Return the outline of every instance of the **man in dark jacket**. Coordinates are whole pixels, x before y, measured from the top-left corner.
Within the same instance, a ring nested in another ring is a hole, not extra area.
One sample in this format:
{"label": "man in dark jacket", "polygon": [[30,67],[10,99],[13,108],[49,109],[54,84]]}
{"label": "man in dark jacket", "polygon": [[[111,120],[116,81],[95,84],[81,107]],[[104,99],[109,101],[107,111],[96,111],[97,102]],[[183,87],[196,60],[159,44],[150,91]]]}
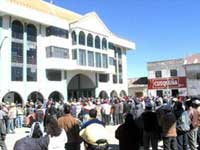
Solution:
{"label": "man in dark jacket", "polygon": [[2,110],[1,104],[0,106],[0,146],[2,150],[7,150],[5,142],[6,133],[6,129],[4,120],[3,116],[4,118],[5,114]]}
{"label": "man in dark jacket", "polygon": [[132,114],[127,114],[125,121],[125,123],[119,126],[116,131],[115,133],[115,137],[119,140],[119,144],[120,150],[139,150],[140,142],[141,140],[139,128],[137,127],[133,119],[133,118]]}

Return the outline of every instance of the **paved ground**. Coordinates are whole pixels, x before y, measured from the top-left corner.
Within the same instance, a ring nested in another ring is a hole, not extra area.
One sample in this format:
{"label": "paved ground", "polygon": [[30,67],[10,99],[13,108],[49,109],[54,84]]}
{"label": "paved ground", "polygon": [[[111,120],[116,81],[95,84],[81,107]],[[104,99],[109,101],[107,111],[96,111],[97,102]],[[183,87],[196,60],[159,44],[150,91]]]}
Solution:
{"label": "paved ground", "polygon": [[[6,139],[6,143],[8,150],[13,150],[14,145],[17,140],[30,134],[27,132],[30,132],[30,128],[18,128],[14,131],[17,133],[13,134],[8,134]],[[114,138],[114,134],[117,127],[118,126],[107,126],[106,129],[109,135],[109,143],[112,144],[112,148],[110,149],[114,150],[118,150],[118,140]],[[81,149],[83,150],[83,148]]]}

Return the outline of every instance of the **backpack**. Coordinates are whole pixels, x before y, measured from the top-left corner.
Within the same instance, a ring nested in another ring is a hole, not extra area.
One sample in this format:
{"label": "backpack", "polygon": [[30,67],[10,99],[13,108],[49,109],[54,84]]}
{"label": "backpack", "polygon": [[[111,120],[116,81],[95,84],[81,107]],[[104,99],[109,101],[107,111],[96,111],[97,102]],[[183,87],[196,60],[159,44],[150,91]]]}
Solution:
{"label": "backpack", "polygon": [[39,123],[43,122],[43,119],[44,115],[43,110],[39,109],[37,110],[36,111],[36,121],[41,122]]}
{"label": "backpack", "polygon": [[177,118],[177,123],[176,121],[177,125],[176,124],[177,131],[182,132],[186,132],[190,130],[190,126],[191,122],[189,115],[187,111],[183,111],[185,112],[182,112],[180,116]]}

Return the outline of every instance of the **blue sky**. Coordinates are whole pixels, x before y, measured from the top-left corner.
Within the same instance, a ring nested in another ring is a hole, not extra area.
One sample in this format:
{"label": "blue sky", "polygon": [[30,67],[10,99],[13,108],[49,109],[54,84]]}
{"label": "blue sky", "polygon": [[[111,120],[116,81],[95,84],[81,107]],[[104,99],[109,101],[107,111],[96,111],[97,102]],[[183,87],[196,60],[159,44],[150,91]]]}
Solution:
{"label": "blue sky", "polygon": [[200,0],[122,0],[54,0],[55,4],[78,13],[83,14],[93,11],[97,13],[109,29],[114,33],[122,37],[130,40],[136,42],[136,50],[128,51],[127,55],[128,63],[128,77],[134,77],[147,76],[147,62],[152,61],[167,59],[180,58],[196,53],[200,52]]}

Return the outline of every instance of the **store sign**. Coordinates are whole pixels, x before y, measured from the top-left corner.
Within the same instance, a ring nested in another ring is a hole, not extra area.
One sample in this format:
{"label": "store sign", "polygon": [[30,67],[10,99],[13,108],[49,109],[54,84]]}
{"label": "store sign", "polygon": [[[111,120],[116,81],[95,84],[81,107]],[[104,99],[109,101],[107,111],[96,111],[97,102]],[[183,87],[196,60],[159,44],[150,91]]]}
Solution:
{"label": "store sign", "polygon": [[154,79],[149,79],[148,82],[148,89],[161,89],[176,88],[186,88],[187,84],[186,86],[186,77],[172,77],[168,78],[164,78]]}

